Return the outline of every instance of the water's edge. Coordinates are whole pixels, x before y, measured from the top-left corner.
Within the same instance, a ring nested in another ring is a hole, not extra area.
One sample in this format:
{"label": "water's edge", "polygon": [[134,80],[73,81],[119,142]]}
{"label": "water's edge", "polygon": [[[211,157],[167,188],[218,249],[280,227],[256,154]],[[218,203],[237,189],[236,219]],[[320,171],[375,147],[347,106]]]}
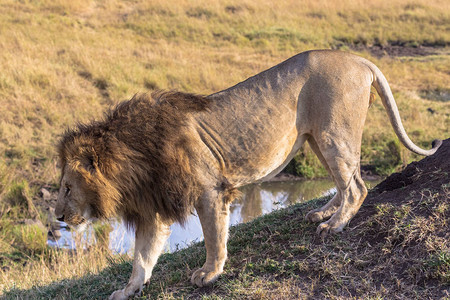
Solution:
{"label": "water's edge", "polygon": [[[251,185],[240,188],[243,194],[242,198],[235,200],[230,207],[230,226],[242,223],[248,222],[257,217],[278,209],[297,203],[304,202],[318,197],[335,193],[336,191],[334,184],[330,179],[314,180],[278,181],[265,182]],[[166,245],[165,250],[171,252],[187,247],[191,244],[202,240],[203,236],[199,219],[195,213],[188,218],[186,225],[174,224],[170,227],[172,232]],[[81,234],[77,234],[68,230],[63,222],[60,232],[62,236],[57,239],[49,239],[47,243],[51,246],[61,248],[74,249],[78,246],[85,247],[96,242],[93,228],[90,225],[87,230]],[[132,253],[134,245],[134,233],[129,231],[119,220],[112,220],[109,236],[109,249],[114,253]],[[380,180],[372,181],[366,180],[367,187],[374,187]]]}

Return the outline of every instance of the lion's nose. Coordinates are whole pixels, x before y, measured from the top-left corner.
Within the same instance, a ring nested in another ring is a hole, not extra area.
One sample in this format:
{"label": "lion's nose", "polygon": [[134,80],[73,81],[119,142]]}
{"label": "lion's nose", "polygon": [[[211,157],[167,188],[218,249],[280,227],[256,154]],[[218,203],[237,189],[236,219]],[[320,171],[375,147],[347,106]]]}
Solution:
{"label": "lion's nose", "polygon": [[63,222],[64,220],[64,215],[63,215],[59,217],[57,217],[57,219],[58,221]]}

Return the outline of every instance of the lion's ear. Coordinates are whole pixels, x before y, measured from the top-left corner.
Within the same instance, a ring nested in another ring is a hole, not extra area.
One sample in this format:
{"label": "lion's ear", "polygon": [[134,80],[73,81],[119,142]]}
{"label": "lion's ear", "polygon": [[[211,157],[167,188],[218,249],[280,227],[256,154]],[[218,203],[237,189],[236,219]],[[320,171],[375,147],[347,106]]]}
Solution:
{"label": "lion's ear", "polygon": [[94,149],[95,148],[90,147],[89,148],[85,148],[81,153],[80,158],[80,165],[87,171],[91,174],[94,174],[97,170],[98,172],[98,157]]}

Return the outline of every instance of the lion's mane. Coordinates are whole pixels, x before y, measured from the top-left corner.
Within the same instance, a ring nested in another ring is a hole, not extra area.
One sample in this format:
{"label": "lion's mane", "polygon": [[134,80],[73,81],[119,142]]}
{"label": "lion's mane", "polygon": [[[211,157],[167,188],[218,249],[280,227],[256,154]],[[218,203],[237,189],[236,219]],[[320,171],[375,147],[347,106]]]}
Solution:
{"label": "lion's mane", "polygon": [[160,92],[149,94],[135,95],[131,100],[122,102],[106,113],[103,121],[94,121],[88,124],[78,124],[76,128],[67,130],[59,142],[58,153],[62,168],[71,167],[80,174],[85,182],[87,199],[95,217],[108,218],[117,214],[121,215],[129,226],[146,223],[158,213],[162,219],[183,223],[202,191],[200,184],[196,179],[193,168],[197,158],[190,149],[190,139],[188,130],[184,130],[189,123],[190,116],[197,111],[202,111],[208,108],[209,100],[201,96],[177,92]]}

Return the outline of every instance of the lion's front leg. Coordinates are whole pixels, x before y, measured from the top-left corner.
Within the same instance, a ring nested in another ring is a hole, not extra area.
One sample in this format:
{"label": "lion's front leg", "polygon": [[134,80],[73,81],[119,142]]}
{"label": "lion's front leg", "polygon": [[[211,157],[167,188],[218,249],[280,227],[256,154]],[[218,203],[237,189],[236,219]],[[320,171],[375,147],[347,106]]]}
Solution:
{"label": "lion's front leg", "polygon": [[227,256],[227,248],[226,246],[228,234],[229,220],[229,204],[224,202],[219,193],[214,192],[205,197],[200,198],[196,209],[202,226],[207,254],[206,261],[202,268],[199,269],[194,272],[191,279],[192,283],[200,287],[206,286],[215,282],[222,272]]}
{"label": "lion's front leg", "polygon": [[170,234],[170,229],[169,225],[163,223],[156,217],[155,223],[148,225],[136,225],[135,242],[135,249],[132,273],[129,282],[124,289],[115,291],[109,298],[110,300],[127,299],[131,296],[141,292],[144,284],[150,279],[153,268],[164,246],[166,241]]}

